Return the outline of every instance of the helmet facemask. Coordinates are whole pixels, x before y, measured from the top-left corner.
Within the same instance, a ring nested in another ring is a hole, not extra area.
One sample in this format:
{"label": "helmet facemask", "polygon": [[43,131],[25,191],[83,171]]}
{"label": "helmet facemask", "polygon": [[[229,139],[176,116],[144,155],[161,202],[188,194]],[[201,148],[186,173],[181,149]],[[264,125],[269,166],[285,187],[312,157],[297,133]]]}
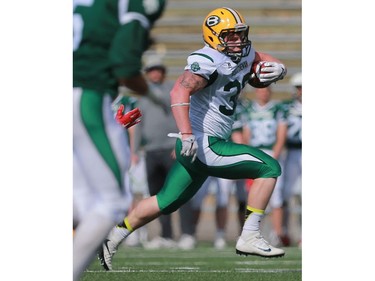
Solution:
{"label": "helmet facemask", "polygon": [[[238,24],[233,28],[223,29],[218,36],[220,42],[217,46],[217,50],[225,54],[231,58],[233,62],[240,62],[241,58],[248,55],[250,51],[251,47],[251,42],[248,38],[249,28],[246,24]],[[232,42],[230,37],[235,35],[236,33],[240,38],[240,42]],[[239,48],[239,50],[234,50],[235,48]]]}

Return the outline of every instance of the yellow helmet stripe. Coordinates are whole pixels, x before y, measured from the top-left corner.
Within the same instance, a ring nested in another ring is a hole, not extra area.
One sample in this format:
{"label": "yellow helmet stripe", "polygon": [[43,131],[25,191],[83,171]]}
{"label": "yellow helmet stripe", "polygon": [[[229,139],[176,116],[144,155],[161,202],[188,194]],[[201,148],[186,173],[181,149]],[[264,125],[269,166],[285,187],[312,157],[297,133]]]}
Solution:
{"label": "yellow helmet stripe", "polygon": [[233,16],[235,19],[237,23],[243,23],[240,16],[237,11],[234,10],[230,8],[226,7],[223,8],[227,10],[233,15]]}

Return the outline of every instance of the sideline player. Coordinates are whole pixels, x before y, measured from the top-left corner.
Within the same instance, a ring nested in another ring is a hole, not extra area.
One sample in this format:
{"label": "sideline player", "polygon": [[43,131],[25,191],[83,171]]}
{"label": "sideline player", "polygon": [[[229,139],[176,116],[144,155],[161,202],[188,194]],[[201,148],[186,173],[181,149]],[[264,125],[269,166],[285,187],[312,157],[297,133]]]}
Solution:
{"label": "sideline player", "polygon": [[[290,213],[297,213],[298,221],[296,226],[300,236],[301,226],[302,184],[302,73],[298,72],[291,77],[290,83],[294,88],[295,92],[293,94],[292,98],[284,102],[286,113],[286,119],[288,124],[288,128],[286,144],[287,152],[285,161],[284,176],[285,197],[288,198],[288,209]],[[301,237],[297,237],[299,246],[302,246]],[[285,226],[289,226],[287,222]]]}

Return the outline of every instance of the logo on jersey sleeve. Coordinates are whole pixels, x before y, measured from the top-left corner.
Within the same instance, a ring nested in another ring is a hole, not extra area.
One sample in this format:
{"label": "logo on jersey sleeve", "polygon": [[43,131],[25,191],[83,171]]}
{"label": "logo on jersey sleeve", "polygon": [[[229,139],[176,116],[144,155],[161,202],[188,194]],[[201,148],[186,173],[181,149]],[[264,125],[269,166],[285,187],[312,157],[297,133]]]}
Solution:
{"label": "logo on jersey sleeve", "polygon": [[196,72],[200,70],[201,69],[198,62],[193,62],[195,63],[192,63],[190,67],[193,72]]}

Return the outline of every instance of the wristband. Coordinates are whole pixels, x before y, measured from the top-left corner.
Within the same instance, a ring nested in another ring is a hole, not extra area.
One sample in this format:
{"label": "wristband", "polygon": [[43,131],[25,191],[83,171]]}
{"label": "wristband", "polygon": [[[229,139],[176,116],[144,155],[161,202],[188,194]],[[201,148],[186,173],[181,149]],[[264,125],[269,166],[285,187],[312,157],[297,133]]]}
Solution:
{"label": "wristband", "polygon": [[182,106],[189,106],[190,104],[190,102],[186,103],[179,103],[173,104],[169,107]]}

